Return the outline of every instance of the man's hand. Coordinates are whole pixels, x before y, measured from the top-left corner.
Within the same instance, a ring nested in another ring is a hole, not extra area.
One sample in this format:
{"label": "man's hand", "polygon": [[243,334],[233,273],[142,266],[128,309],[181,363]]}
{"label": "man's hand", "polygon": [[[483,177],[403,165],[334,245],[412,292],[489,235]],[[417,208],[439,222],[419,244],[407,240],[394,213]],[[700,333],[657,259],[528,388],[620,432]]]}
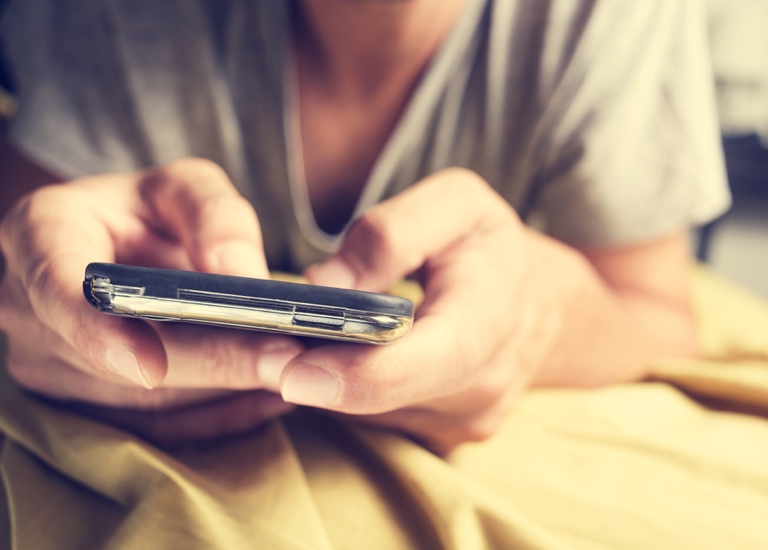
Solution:
{"label": "man's hand", "polygon": [[521,295],[526,268],[525,229],[512,209],[475,174],[462,170],[439,172],[370,211],[351,228],[340,251],[325,263],[308,269],[307,275],[311,282],[371,291],[384,291],[405,276],[415,272],[423,287],[425,298],[419,308],[411,334],[395,344],[382,347],[327,345],[305,352],[289,364],[282,376],[282,395],[287,401],[365,416],[368,421],[401,428],[437,451],[445,451],[462,441],[484,439],[494,432],[534,372],[520,368],[519,340],[528,337],[550,338],[551,334],[531,335],[527,322],[526,300]]}
{"label": "man's hand", "polygon": [[[376,206],[351,227],[339,252],[306,272],[311,282],[381,292],[408,274],[417,274],[425,293],[410,336],[385,348],[331,344],[308,350],[289,363],[280,380],[284,400],[364,417],[367,421],[400,429],[440,453],[466,441],[481,440],[495,433],[522,390],[532,384],[587,386],[637,378],[657,355],[688,353],[691,330],[684,297],[677,296],[677,280],[686,275],[683,261],[656,264],[662,255],[678,257],[678,248],[661,245],[638,254],[631,248],[604,254],[598,261],[606,265],[635,265],[632,272],[612,270],[610,286],[581,253],[524,227],[513,210],[478,175],[454,168],[434,175],[386,202]],[[653,269],[671,270],[650,276]]]}
{"label": "man's hand", "polygon": [[91,412],[101,411],[112,420],[158,442],[171,444],[247,430],[291,409],[277,394],[280,373],[286,363],[303,349],[297,340],[283,336],[174,324],[152,323],[103,315],[92,308],[82,297],[82,280],[87,263],[97,261],[204,271],[256,277],[268,277],[258,222],[252,208],[236,191],[222,170],[206,160],[188,159],[146,173],[94,176],[69,183],[44,187],[24,197],[3,219],[0,242],[7,266],[0,288],[0,328],[7,333],[9,342],[8,372],[23,387],[55,399],[88,404]]}

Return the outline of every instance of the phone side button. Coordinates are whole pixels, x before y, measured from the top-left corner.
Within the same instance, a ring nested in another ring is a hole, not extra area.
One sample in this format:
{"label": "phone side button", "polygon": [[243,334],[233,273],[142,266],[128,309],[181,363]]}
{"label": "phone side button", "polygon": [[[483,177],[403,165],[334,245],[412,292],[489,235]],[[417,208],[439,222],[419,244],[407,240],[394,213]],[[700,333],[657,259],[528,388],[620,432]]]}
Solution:
{"label": "phone side button", "polygon": [[344,318],[342,317],[305,313],[297,312],[294,314],[293,321],[294,326],[309,328],[318,328],[343,332],[344,322]]}
{"label": "phone side button", "polygon": [[152,315],[142,314],[140,317],[145,320],[160,321],[181,321],[180,317],[172,317],[168,316]]}

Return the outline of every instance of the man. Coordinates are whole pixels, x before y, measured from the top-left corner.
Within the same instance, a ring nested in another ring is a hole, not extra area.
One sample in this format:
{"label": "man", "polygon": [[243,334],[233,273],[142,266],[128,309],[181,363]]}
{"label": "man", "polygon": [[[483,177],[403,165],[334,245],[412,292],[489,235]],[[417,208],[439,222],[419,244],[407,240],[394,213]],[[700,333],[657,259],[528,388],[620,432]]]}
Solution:
{"label": "man", "polygon": [[[696,354],[687,287],[689,226],[717,215],[727,206],[700,15],[694,1],[638,3],[478,0],[227,2],[26,1],[12,3],[5,17],[5,46],[21,100],[6,153],[9,195],[40,186],[4,216],[1,242],[7,265],[0,293],[2,328],[10,338],[8,366],[18,384],[51,397],[90,404],[87,410],[166,444],[248,430],[301,404],[358,416],[404,432],[438,452],[492,435],[521,391],[533,385],[590,386],[640,378],[654,358]],[[101,317],[79,295],[83,267],[94,260],[267,277],[267,268],[304,270],[312,283],[382,292],[410,273],[416,275],[426,293],[411,335],[396,345],[377,348],[332,343],[309,349],[293,338],[187,326],[155,325]],[[549,236],[522,224],[539,215]]]}

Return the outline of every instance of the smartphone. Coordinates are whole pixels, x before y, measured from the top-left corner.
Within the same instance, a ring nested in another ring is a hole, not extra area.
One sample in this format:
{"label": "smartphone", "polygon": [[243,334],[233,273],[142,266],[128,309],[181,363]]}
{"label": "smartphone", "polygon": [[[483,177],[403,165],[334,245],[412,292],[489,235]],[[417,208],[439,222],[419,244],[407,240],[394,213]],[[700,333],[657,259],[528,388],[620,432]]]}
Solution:
{"label": "smartphone", "polygon": [[365,343],[384,344],[396,341],[409,333],[413,322],[414,306],[411,300],[395,296],[297,283],[194,272],[91,262],[86,268],[83,286],[85,298],[99,311],[115,315],[162,321],[177,321],[258,330]]}

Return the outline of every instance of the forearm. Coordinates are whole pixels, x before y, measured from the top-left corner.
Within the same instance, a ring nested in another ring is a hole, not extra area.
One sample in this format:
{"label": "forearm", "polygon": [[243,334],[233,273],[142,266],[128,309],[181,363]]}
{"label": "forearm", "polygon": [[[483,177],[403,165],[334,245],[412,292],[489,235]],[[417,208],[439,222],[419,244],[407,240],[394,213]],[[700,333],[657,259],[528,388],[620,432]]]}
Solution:
{"label": "forearm", "polygon": [[[529,230],[529,260],[525,287],[527,307],[536,314],[528,316],[533,327],[529,331],[540,336],[520,342],[521,357],[539,364],[521,366],[528,372],[536,372],[532,384],[542,386],[592,386],[641,378],[655,360],[667,357],[686,357],[696,354],[694,320],[685,292],[669,292],[665,289],[647,288],[610,284],[580,252],[540,234]],[[688,274],[676,273],[685,278]]]}

